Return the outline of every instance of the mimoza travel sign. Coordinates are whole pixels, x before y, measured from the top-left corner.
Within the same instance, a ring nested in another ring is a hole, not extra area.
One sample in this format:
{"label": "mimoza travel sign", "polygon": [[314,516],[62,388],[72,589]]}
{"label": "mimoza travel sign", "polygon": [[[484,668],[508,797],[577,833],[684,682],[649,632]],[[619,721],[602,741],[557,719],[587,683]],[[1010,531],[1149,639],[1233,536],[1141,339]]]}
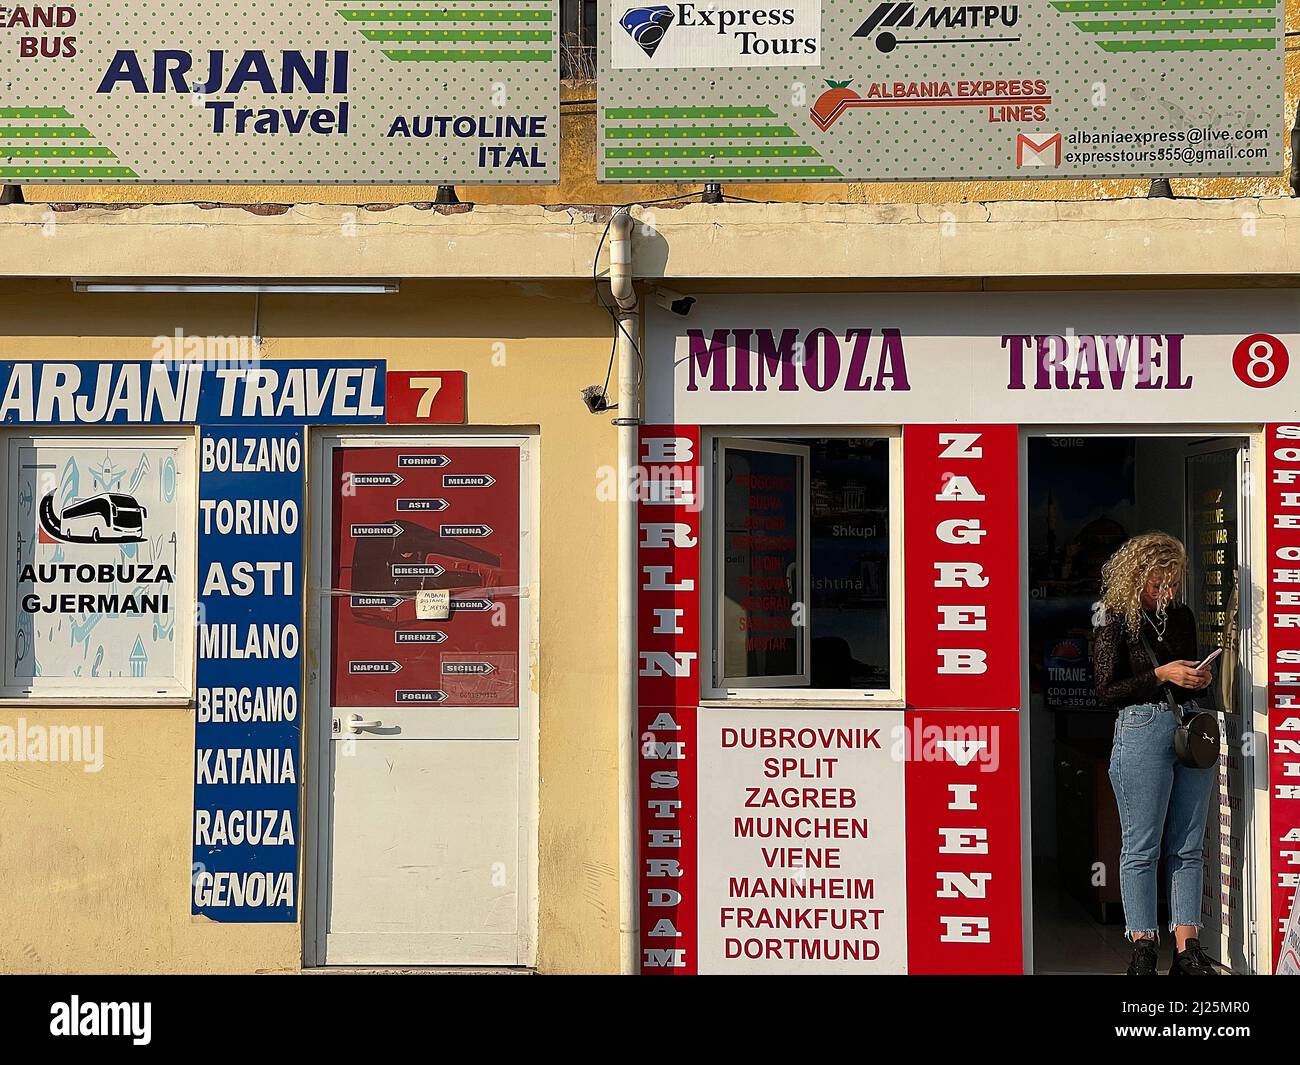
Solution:
{"label": "mimoza travel sign", "polygon": [[0,70],[6,90],[0,109],[14,144],[0,163],[0,179],[19,180],[251,183],[553,183],[558,180],[558,23],[555,0],[478,0],[414,7],[318,0],[236,0],[219,8],[195,2],[84,0],[77,3],[0,8]]}

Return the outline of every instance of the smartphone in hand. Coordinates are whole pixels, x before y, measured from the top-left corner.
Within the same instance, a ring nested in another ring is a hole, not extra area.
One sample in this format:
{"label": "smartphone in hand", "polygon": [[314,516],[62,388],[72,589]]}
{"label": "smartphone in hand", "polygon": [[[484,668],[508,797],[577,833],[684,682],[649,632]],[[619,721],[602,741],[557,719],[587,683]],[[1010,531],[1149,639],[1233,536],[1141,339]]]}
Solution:
{"label": "smartphone in hand", "polygon": [[1205,658],[1196,665],[1196,670],[1202,670],[1215,661],[1223,652],[1223,648],[1219,647],[1210,652]]}

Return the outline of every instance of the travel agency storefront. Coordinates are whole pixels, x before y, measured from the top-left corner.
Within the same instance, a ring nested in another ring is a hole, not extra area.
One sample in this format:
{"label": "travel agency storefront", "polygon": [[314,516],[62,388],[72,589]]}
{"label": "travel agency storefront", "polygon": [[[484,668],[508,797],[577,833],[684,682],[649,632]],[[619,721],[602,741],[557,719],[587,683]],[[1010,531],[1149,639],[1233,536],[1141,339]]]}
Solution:
{"label": "travel agency storefront", "polygon": [[617,788],[614,599],[589,594],[591,568],[613,568],[615,507],[592,490],[599,470],[615,463],[613,428],[584,410],[572,382],[599,379],[608,363],[608,334],[587,285],[539,282],[526,292],[498,282],[240,282],[155,281],[150,292],[133,279],[99,285],[11,279],[0,387],[7,557],[3,642],[7,650],[0,724],[1,969],[8,972],[295,972],[305,967],[442,965],[589,972],[618,971]]}
{"label": "travel agency storefront", "polygon": [[1158,527],[1184,539],[1191,559],[1184,597],[1197,616],[1200,646],[1226,648],[1213,690],[1225,742],[1206,834],[1203,943],[1232,971],[1271,972],[1300,871],[1300,711],[1294,708],[1300,649],[1300,404],[1293,356],[1300,338],[1300,302],[1292,291],[1152,291],[1148,292],[701,294],[689,318],[651,307],[646,316],[646,423],[640,436],[646,489],[639,507],[641,968],[646,973],[992,973],[1124,970],[1118,887],[1118,820],[1106,773],[1115,714],[1094,695],[1090,649],[1100,566],[1127,536]]}

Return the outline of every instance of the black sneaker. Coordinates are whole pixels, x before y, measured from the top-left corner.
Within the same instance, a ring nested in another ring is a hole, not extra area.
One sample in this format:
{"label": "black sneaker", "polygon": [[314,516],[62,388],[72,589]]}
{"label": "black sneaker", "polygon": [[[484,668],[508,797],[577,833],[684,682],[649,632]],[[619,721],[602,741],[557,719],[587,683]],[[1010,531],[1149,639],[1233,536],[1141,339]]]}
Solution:
{"label": "black sneaker", "polygon": [[1174,958],[1169,975],[1218,975],[1212,963],[1201,947],[1198,939],[1189,939],[1184,950],[1180,952],[1175,950]]}
{"label": "black sneaker", "polygon": [[1125,975],[1135,976],[1140,975],[1157,975],[1158,949],[1156,942],[1151,939],[1140,939],[1133,942],[1133,956]]}

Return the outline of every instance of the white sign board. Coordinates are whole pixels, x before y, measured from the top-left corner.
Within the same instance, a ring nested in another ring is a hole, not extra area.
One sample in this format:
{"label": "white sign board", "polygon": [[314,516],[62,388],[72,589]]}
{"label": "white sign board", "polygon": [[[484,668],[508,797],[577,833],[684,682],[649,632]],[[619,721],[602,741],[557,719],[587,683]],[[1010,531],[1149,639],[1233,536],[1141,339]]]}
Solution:
{"label": "white sign board", "polygon": [[826,424],[852,425],[957,422],[1036,424],[1251,423],[1293,420],[1300,412],[1300,317],[1300,302],[1291,292],[1147,292],[1149,293],[730,295],[702,295],[688,318],[652,306],[647,313],[647,420],[653,423],[735,425]]}
{"label": "white sign board", "polygon": [[12,567],[7,614],[11,628],[4,680],[6,689],[56,690],[60,685],[157,694],[190,687],[190,662],[179,653],[178,626],[190,625],[193,527],[184,501],[191,489],[184,446],[173,442],[145,443],[148,438],[74,445],[65,437],[55,440],[12,440],[9,449],[9,482],[12,487],[7,553]]}
{"label": "white sign board", "polygon": [[891,747],[903,723],[902,711],[714,710],[699,715],[698,837],[699,973],[901,973],[906,971],[905,783],[903,761]]}

